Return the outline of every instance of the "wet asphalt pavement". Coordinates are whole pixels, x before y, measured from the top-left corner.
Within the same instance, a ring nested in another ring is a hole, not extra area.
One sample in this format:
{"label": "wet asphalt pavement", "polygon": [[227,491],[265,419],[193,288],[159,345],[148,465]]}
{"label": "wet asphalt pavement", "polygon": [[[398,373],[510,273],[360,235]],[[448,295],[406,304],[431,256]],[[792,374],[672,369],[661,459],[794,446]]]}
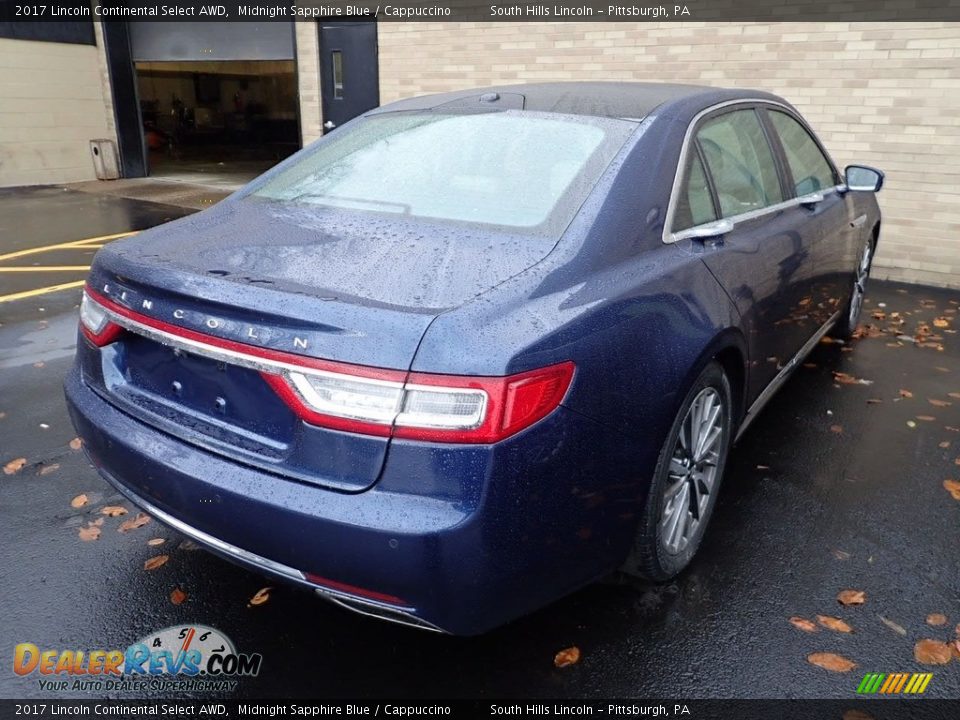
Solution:
{"label": "wet asphalt pavement", "polygon": [[[220,629],[244,652],[263,653],[260,676],[239,681],[237,697],[823,697],[852,698],[864,672],[934,672],[926,696],[960,698],[960,660],[944,666],[920,665],[913,650],[919,639],[953,640],[960,629],[960,503],[946,491],[943,480],[960,478],[960,385],[959,292],[873,282],[863,319],[885,333],[845,346],[821,343],[735,448],[706,545],[688,573],[663,587],[636,583],[595,585],[483,637],[457,640],[350,615],[298,589],[275,586],[265,604],[250,606],[251,596],[271,582],[199,550],[183,548],[177,535],[154,522],[125,534],[116,530],[129,515],[104,519],[99,539],[82,543],[77,533],[105,504],[129,506],[104,483],[70,442],[73,437],[60,383],[71,362],[79,288],[3,302],[7,295],[81,279],[83,272],[0,273],[0,466],[23,457],[23,468],[0,476],[0,697],[45,697],[34,676],[22,679],[9,671],[14,645],[23,641],[58,649],[124,648],[153,630],[198,622]],[[186,212],[169,206],[51,189],[0,192],[0,254],[149,227]],[[82,248],[44,252],[0,261],[4,265],[88,265],[92,252]],[[852,633],[800,631],[788,621],[793,615],[816,621],[816,615],[837,616],[854,628]],[[833,673],[806,662],[816,652],[836,653],[858,664],[850,673]],[[557,670],[553,654],[573,644],[582,650],[579,664]],[[864,590],[866,603],[844,608],[835,598],[844,589]],[[170,560],[154,571],[144,571],[144,562],[161,553]],[[895,339],[898,332],[911,337],[928,325],[923,344]],[[934,627],[926,622],[931,613],[945,614],[947,623]],[[70,499],[85,493],[89,504],[74,510]],[[169,598],[176,587],[188,596],[177,606]]]}

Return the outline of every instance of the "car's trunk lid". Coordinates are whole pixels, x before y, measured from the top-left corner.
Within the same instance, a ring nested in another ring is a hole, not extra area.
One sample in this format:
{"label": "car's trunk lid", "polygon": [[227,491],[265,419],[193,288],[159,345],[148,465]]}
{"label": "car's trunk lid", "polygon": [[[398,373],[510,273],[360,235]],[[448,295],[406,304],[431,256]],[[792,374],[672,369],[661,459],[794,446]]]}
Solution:
{"label": "car's trunk lid", "polygon": [[[105,247],[96,257],[89,286],[124,307],[177,328],[254,348],[406,372],[424,333],[436,314],[466,302],[531,265],[549,252],[553,241],[466,231],[399,218],[367,218],[357,213],[317,211],[253,200],[237,201]],[[90,382],[109,399],[137,417],[198,446],[287,477],[357,492],[372,485],[381,471],[390,439],[321,428],[300,421],[254,368],[235,365],[188,346],[173,347],[162,339],[132,332],[101,351],[99,367],[87,369]]]}

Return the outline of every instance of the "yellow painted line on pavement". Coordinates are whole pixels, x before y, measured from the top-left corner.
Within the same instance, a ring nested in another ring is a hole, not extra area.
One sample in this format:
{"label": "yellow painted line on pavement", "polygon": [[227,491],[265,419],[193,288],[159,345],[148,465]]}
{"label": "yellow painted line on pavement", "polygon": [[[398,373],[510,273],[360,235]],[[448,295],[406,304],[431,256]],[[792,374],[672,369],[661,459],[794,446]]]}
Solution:
{"label": "yellow painted line on pavement", "polygon": [[24,249],[0,255],[0,261],[12,259],[29,255],[61,249],[75,248],[80,249],[90,248],[94,247],[93,243],[101,243],[105,241],[113,240],[137,234],[140,231],[129,231],[126,232],[88,238],[74,241],[58,243],[45,246]]}
{"label": "yellow painted line on pavement", "polygon": [[81,287],[85,284],[85,280],[78,281],[60,284],[6,295],[0,296],[0,303],[9,302],[68,289]]}
{"label": "yellow painted line on pavement", "polygon": [[91,268],[87,265],[70,265],[68,266],[40,266],[18,267],[0,267],[0,273],[9,272],[38,272],[61,271],[85,271]]}

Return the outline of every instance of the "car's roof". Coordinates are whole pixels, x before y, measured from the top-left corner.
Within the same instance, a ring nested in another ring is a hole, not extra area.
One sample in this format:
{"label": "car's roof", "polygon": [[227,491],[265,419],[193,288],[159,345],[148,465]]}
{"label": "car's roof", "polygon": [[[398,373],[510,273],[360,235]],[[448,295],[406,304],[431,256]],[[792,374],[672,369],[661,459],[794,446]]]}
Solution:
{"label": "car's roof", "polygon": [[699,109],[728,100],[747,98],[780,99],[765,92],[694,85],[641,82],[558,82],[497,86],[464,90],[405,99],[378,108],[375,112],[448,109],[455,110],[482,109],[514,109],[600,117],[642,119],[658,108],[665,109],[671,106]]}

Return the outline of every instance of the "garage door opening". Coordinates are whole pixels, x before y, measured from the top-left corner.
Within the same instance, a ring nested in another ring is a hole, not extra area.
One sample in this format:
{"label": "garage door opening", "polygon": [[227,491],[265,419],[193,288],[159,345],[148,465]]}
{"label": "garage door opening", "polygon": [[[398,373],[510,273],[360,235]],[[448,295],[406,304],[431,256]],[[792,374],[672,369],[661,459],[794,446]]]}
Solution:
{"label": "garage door opening", "polygon": [[227,187],[242,185],[300,148],[297,108],[297,81],[294,60],[243,60],[239,61],[148,61],[135,63],[140,108],[150,176]]}

